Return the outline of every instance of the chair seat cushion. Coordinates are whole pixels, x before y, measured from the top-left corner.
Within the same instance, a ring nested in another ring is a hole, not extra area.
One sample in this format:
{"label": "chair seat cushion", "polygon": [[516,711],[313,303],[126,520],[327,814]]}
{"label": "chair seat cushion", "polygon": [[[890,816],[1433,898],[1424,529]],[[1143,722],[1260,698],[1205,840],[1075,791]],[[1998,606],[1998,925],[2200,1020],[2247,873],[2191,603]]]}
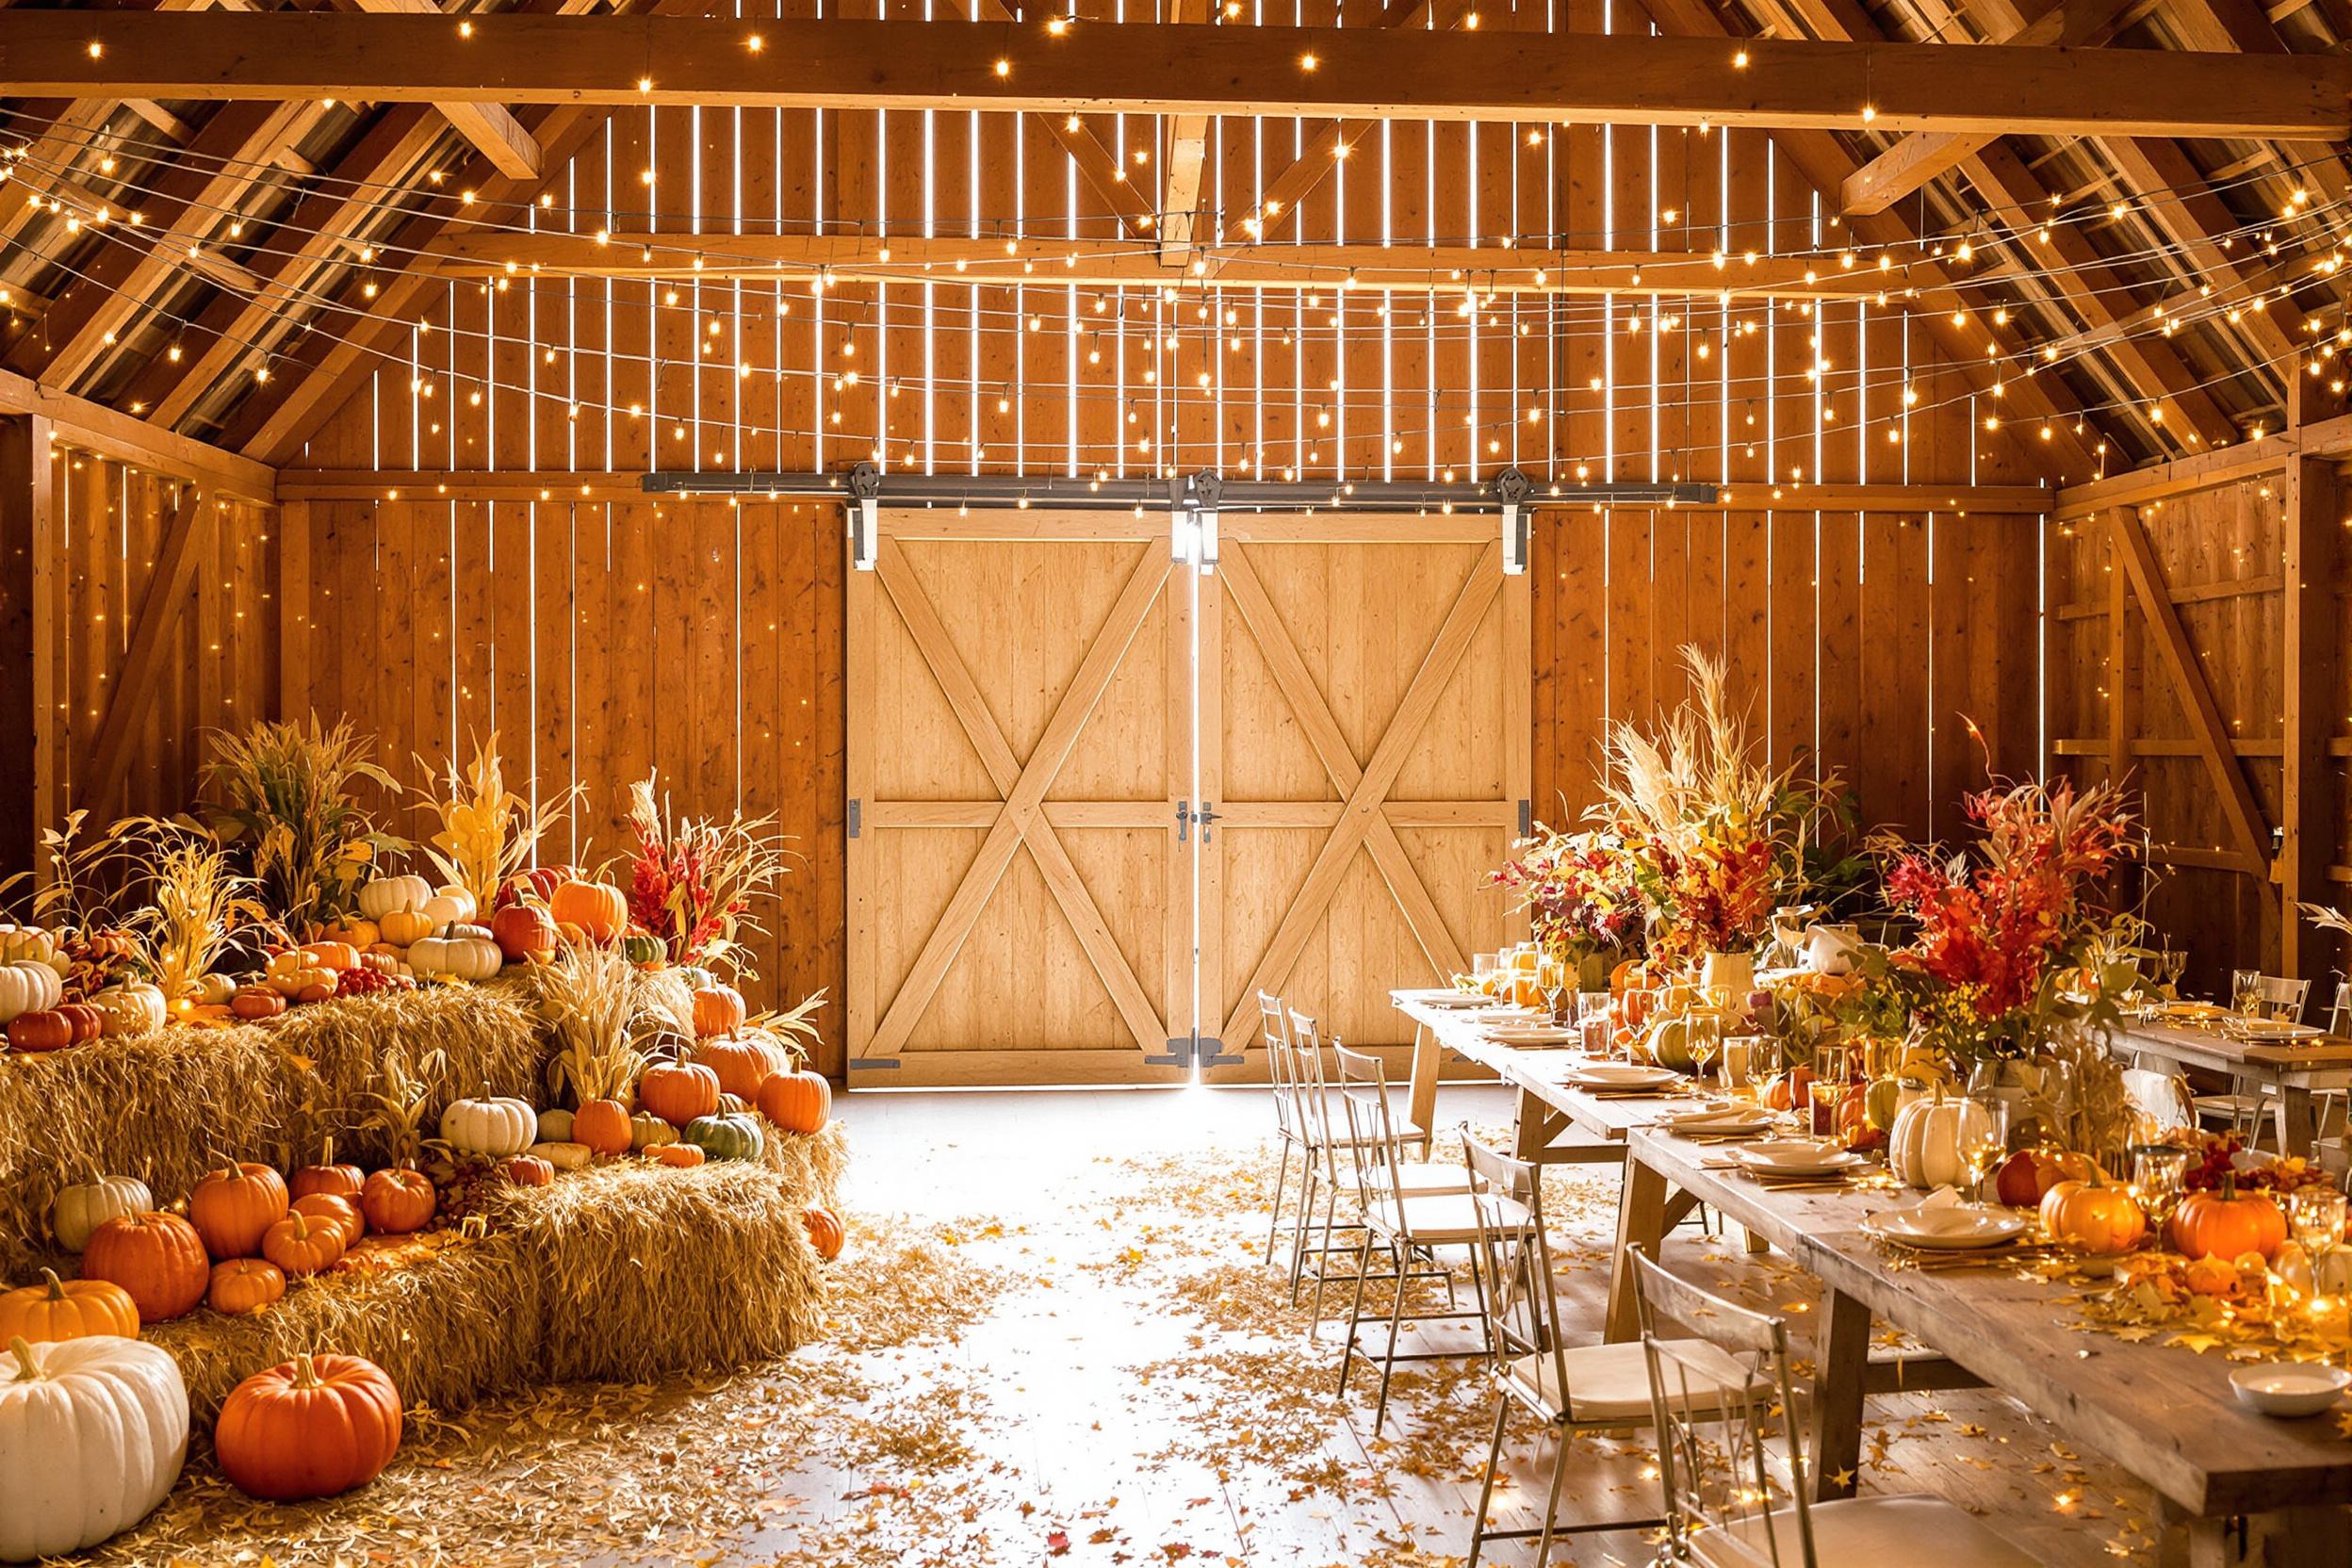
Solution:
{"label": "chair seat cushion", "polygon": [[1462,1166],[1408,1161],[1399,1163],[1396,1168],[1396,1184],[1409,1199],[1415,1197],[1469,1192],[1469,1172]]}
{"label": "chair seat cushion", "polygon": [[[1810,1509],[1816,1560],[1823,1568],[1833,1565],[1927,1561],[1940,1568],[2038,1568],[2037,1561],[1966,1511],[1935,1495],[1914,1494],[1860,1497],[1813,1504]],[[1710,1547],[1710,1532],[1694,1532],[1690,1541],[1703,1561],[1744,1568],[1772,1558],[1763,1523],[1752,1518],[1729,1532],[1744,1539],[1735,1548]],[[1781,1562],[1802,1561],[1799,1530],[1794,1511],[1784,1508],[1772,1513],[1771,1533],[1778,1544]]]}
{"label": "chair seat cushion", "polygon": [[[1637,1341],[1570,1348],[1562,1352],[1569,1384],[1569,1403],[1563,1411],[1556,1381],[1554,1358],[1542,1352],[1522,1357],[1511,1364],[1508,1375],[1523,1395],[1539,1403],[1547,1413],[1581,1423],[1620,1422],[1647,1425],[1654,1412],[1644,1347]],[[1711,1410],[1720,1404],[1723,1392],[1750,1386],[1766,1393],[1766,1383],[1749,1377],[1740,1362],[1708,1342],[1694,1339],[1667,1341],[1682,1365],[1669,1364],[1668,1377],[1678,1379],[1688,1365],[1692,1409]]]}
{"label": "chair seat cushion", "polygon": [[1480,1232],[1475,1204],[1465,1190],[1419,1196],[1407,1193],[1400,1217],[1393,1200],[1380,1199],[1373,1202],[1369,1217],[1375,1229],[1400,1235],[1413,1244],[1434,1246],[1466,1246],[1477,1242]]}

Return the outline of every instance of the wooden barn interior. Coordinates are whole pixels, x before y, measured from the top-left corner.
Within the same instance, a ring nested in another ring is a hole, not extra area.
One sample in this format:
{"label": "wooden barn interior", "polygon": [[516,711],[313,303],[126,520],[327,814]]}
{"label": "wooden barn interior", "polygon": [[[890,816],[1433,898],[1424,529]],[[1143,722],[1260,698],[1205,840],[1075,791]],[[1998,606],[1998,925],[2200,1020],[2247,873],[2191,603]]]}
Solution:
{"label": "wooden barn interior", "polygon": [[[2350,553],[2352,5],[2337,0],[1095,0],[1036,12],[1005,0],[198,0],[0,5],[0,1560],[533,1561],[1458,1563],[1805,1561],[2341,1563],[2352,1479],[2339,1414],[2285,1419],[2261,1402],[2352,1381],[2344,1224]],[[40,1486],[43,1389],[158,1407]],[[1763,1456],[1741,1522],[1701,1482],[1733,1428]],[[1984,1228],[1967,1242],[1887,1227],[1937,1188]],[[1811,1150],[1792,1171],[1744,1167],[1759,1138]],[[2099,1231],[2046,1192],[2129,1212]]]}

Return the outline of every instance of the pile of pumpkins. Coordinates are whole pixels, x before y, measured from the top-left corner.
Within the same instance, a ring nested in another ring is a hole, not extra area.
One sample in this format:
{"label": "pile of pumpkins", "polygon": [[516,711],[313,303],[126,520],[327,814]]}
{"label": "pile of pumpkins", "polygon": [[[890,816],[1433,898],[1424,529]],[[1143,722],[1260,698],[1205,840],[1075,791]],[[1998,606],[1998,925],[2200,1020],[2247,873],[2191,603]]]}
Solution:
{"label": "pile of pumpkins", "polygon": [[78,987],[87,976],[81,964],[52,933],[40,927],[0,924],[0,1027],[5,1027],[8,1049],[27,1054],[53,1052],[107,1036],[136,1035],[160,1028],[166,1021],[166,1000],[158,987],[133,979],[120,978],[82,998]]}

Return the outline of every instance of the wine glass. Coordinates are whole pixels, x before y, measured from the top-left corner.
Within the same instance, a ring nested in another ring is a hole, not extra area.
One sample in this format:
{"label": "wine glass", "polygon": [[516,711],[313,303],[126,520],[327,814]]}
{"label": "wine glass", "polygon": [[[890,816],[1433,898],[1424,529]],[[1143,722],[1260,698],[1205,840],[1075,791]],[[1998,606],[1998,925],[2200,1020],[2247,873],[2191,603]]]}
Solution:
{"label": "wine glass", "polygon": [[1962,1117],[1958,1153],[1972,1175],[1970,1196],[1980,1196],[1987,1179],[2007,1154],[2011,1102],[1995,1094],[1970,1096],[1974,1111]]}
{"label": "wine glass", "polygon": [[1812,1060],[1813,1077],[1809,1086],[1810,1111],[1810,1133],[1818,1138],[1836,1135],[1838,1105],[1847,1092],[1850,1064],[1848,1048],[1841,1044],[1823,1043],[1815,1047]]}
{"label": "wine glass", "polygon": [[2238,1014],[2249,1018],[2260,1017],[2262,1010],[2261,988],[2262,974],[2257,969],[2236,969],[2231,973],[2231,1009]]}
{"label": "wine glass", "polygon": [[1697,1012],[1689,1015],[1684,1023],[1686,1043],[1700,1080],[1706,1078],[1722,1048],[1723,1034],[1723,1017],[1719,1013]]}
{"label": "wine glass", "polygon": [[2297,1189],[2288,1196],[2288,1213],[2295,1241],[2314,1259],[2342,1246],[2346,1230],[2347,1201],[2345,1194],[2329,1186],[2316,1185]]}
{"label": "wine glass", "polygon": [[1539,960],[1536,984],[1544,1003],[1546,1019],[1556,1024],[1561,1022],[1561,997],[1567,987],[1567,967],[1561,957],[1546,955]]}
{"label": "wine glass", "polygon": [[2145,1216],[2151,1233],[2161,1236],[2174,1212],[2185,1196],[2185,1181],[2189,1159],[2189,1151],[2171,1144],[2146,1144],[2132,1149],[2132,1165],[2130,1191]]}

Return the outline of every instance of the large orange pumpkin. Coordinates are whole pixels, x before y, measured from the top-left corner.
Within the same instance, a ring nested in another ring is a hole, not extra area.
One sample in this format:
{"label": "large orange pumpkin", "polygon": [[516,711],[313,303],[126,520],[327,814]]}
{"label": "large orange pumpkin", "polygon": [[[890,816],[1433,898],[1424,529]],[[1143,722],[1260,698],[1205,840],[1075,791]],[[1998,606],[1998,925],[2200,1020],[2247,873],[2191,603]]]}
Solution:
{"label": "large orange pumpkin", "polygon": [[214,1266],[205,1301],[214,1311],[232,1315],[253,1314],[282,1299],[287,1286],[285,1275],[274,1264],[256,1258],[238,1258]]}
{"label": "large orange pumpkin", "polygon": [[361,1358],[324,1353],[302,1356],[247,1379],[231,1392],[220,1413],[215,1432],[215,1453],[227,1478],[251,1496],[281,1502],[333,1496],[373,1480],[399,1449],[402,1422],[400,1395],[384,1369]]}
{"label": "large orange pumpkin", "polygon": [[772,1073],[760,1086],[757,1102],[761,1112],[777,1126],[789,1132],[811,1134],[822,1131],[829,1116],[830,1097],[829,1084],[823,1075],[805,1070]]}
{"label": "large orange pumpkin", "polygon": [[2038,1205],[2041,1224],[2054,1241],[2094,1255],[2111,1255],[2129,1250],[2147,1234],[2146,1217],[2127,1189],[2094,1179],[2086,1181],[2062,1180],[2049,1189]]}
{"label": "large orange pumpkin", "polygon": [[302,1215],[315,1223],[330,1224],[340,1230],[347,1249],[365,1235],[367,1227],[360,1206],[360,1194],[312,1193],[293,1200],[290,1212]]}
{"label": "large orange pumpkin", "polygon": [[305,1277],[325,1271],[342,1257],[347,1246],[343,1226],[335,1219],[316,1219],[297,1210],[270,1227],[261,1243],[263,1255],[289,1277]]}
{"label": "large orange pumpkin", "polygon": [[7,1024],[7,1039],[10,1048],[20,1053],[39,1054],[66,1049],[75,1043],[74,1022],[60,1008],[21,1013]]}
{"label": "large orange pumpkin", "polygon": [[359,967],[359,948],[354,944],[339,940],[319,940],[304,944],[300,951],[315,967],[335,972],[346,972]]}
{"label": "large orange pumpkin", "polygon": [[803,1221],[812,1246],[822,1259],[829,1262],[839,1257],[846,1241],[844,1228],[839,1217],[829,1209],[820,1206],[809,1206],[804,1210]]}
{"label": "large orange pumpkin", "polygon": [[743,1025],[746,1014],[744,999],[731,987],[717,985],[694,991],[693,1006],[694,1032],[700,1038],[712,1038],[729,1035]]}
{"label": "large orange pumpkin", "polygon": [[335,1139],[329,1137],[323,1140],[319,1163],[295,1169],[288,1183],[289,1194],[296,1199],[321,1194],[357,1199],[364,1185],[364,1174],[356,1165],[335,1163]]}
{"label": "large orange pumpkin", "polygon": [[709,1039],[699,1042],[693,1059],[715,1073],[721,1091],[749,1102],[756,1101],[760,1086],[771,1073],[789,1072],[794,1064],[789,1053],[764,1031],[750,1031],[727,1038]]}
{"label": "large orange pumpkin", "polygon": [[139,1336],[139,1317],[136,1302],[122,1286],[104,1280],[61,1281],[54,1269],[42,1268],[43,1282],[0,1293],[0,1343],[21,1337],[30,1343],[50,1343],[94,1335]]}
{"label": "large orange pumpkin", "polygon": [[717,1111],[721,1090],[720,1080],[710,1067],[693,1064],[663,1063],[647,1068],[638,1082],[638,1101],[642,1108],[678,1127]]}
{"label": "large orange pumpkin", "polygon": [[369,1229],[386,1234],[406,1234],[419,1230],[432,1220],[437,1205],[437,1198],[430,1179],[412,1168],[385,1168],[371,1173],[365,1183],[359,1208]]}
{"label": "large orange pumpkin", "polygon": [[286,998],[265,985],[245,985],[238,987],[230,999],[229,1009],[236,1018],[251,1022],[274,1017],[284,1012],[287,1006]]}
{"label": "large orange pumpkin", "polygon": [[574,1118],[571,1138],[597,1153],[615,1154],[628,1152],[632,1145],[632,1135],[628,1109],[617,1100],[601,1099],[589,1101],[580,1105]]}
{"label": "large orange pumpkin", "polygon": [[497,909],[490,918],[490,930],[503,956],[510,961],[526,961],[552,955],[558,944],[558,927],[544,906],[536,904],[512,904]]}
{"label": "large orange pumpkin", "polygon": [[577,926],[590,941],[601,944],[612,941],[619,936],[627,924],[627,904],[619,889],[604,883],[575,879],[559,884],[548,900],[548,914],[558,925]]}
{"label": "large orange pumpkin", "polygon": [[2267,1262],[2273,1260],[2287,1239],[2288,1226],[2283,1213],[2272,1198],[2257,1193],[2238,1194],[2233,1179],[2226,1177],[2221,1190],[2193,1193],[2180,1203],[2171,1218],[2166,1236],[2175,1250],[2193,1259],[2213,1256],[2230,1261],[2248,1251],[2257,1252]]}
{"label": "large orange pumpkin", "polygon": [[288,1213],[289,1196],[284,1180],[269,1166],[248,1162],[232,1165],[203,1177],[189,1196],[188,1216],[211,1256],[217,1260],[260,1254],[263,1234]]}
{"label": "large orange pumpkin", "polygon": [[151,1212],[106,1220],[90,1236],[80,1262],[82,1278],[107,1281],[122,1287],[132,1298],[142,1322],[152,1324],[184,1315],[204,1299],[209,1282],[210,1264],[198,1233],[189,1222],[171,1214]]}

